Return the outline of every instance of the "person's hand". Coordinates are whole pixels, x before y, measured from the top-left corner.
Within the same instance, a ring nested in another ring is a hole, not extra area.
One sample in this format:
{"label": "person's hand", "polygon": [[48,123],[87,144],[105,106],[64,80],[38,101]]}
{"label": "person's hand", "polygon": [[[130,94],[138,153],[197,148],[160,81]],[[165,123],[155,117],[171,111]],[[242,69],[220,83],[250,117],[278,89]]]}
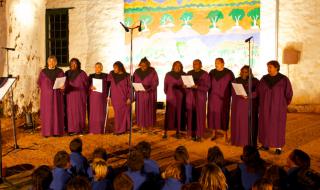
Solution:
{"label": "person's hand", "polygon": [[127,105],[130,105],[131,104],[131,100],[128,98],[126,102]]}
{"label": "person's hand", "polygon": [[197,89],[198,87],[199,86],[195,85],[190,88],[192,88]]}
{"label": "person's hand", "polygon": [[244,99],[248,99],[248,97],[246,96],[241,95],[242,98]]}
{"label": "person's hand", "polygon": [[95,86],[91,86],[91,90],[93,91],[97,89],[96,88]]}
{"label": "person's hand", "polygon": [[111,100],[111,99],[112,98],[108,97],[105,99],[107,100],[107,104],[110,104]]}

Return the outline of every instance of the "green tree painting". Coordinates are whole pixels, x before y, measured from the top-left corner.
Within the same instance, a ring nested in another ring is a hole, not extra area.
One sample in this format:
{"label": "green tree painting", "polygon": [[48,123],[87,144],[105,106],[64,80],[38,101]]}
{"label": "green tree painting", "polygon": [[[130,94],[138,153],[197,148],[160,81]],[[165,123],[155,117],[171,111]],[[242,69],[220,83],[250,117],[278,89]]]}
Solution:
{"label": "green tree painting", "polygon": [[124,20],[125,27],[126,26],[132,26],[133,22],[133,19],[130,17],[126,17]]}
{"label": "green tree painting", "polygon": [[152,23],[153,19],[154,18],[150,15],[141,15],[139,19],[142,23],[142,31],[149,31],[148,25]]}
{"label": "green tree painting", "polygon": [[167,13],[163,15],[160,20],[160,25],[166,25],[170,23],[173,23],[174,21],[174,17],[170,14]]}
{"label": "green tree painting", "polygon": [[216,29],[217,27],[216,25],[218,21],[224,18],[222,11],[218,10],[213,10],[209,12],[207,17],[205,17],[209,19],[211,23],[210,28],[212,28]]}
{"label": "green tree painting", "polygon": [[252,25],[253,29],[255,27],[257,27],[257,22],[260,18],[260,8],[256,8],[251,10],[247,13],[247,17],[248,16],[252,19],[253,23],[253,27]]}
{"label": "green tree painting", "polygon": [[180,18],[180,20],[184,21],[183,22],[183,26],[191,26],[190,22],[193,18],[193,13],[191,12],[184,12]]}
{"label": "green tree painting", "polygon": [[230,13],[229,14],[235,22],[236,26],[239,26],[239,21],[240,21],[244,18],[245,14],[244,10],[242,9],[232,9]]}

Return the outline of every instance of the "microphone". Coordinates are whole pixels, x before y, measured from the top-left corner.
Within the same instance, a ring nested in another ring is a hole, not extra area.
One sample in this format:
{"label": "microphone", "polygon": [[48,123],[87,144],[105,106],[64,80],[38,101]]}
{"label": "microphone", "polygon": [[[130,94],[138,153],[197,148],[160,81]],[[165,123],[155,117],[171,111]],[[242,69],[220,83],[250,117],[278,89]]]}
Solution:
{"label": "microphone", "polygon": [[11,51],[15,51],[15,48],[2,47],[0,48],[8,50]]}
{"label": "microphone", "polygon": [[126,26],[121,22],[120,23],[127,33],[128,31],[129,33],[129,28]]}
{"label": "microphone", "polygon": [[253,36],[250,37],[245,40],[246,43],[250,41],[253,37]]}
{"label": "microphone", "polygon": [[142,23],[140,19],[140,25],[139,23],[138,31],[141,32],[142,30],[142,25],[141,27]]}

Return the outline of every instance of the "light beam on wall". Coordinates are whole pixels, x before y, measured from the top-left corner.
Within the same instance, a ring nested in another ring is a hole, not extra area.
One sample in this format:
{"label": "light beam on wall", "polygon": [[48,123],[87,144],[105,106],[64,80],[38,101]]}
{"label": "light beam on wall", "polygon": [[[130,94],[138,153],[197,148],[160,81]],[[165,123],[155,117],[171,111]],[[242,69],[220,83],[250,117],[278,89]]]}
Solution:
{"label": "light beam on wall", "polygon": [[33,6],[32,6],[31,2],[25,0],[21,0],[20,3],[19,3],[15,6],[14,10],[17,20],[20,24],[24,26],[29,27],[33,26],[34,22],[34,11],[35,11]]}

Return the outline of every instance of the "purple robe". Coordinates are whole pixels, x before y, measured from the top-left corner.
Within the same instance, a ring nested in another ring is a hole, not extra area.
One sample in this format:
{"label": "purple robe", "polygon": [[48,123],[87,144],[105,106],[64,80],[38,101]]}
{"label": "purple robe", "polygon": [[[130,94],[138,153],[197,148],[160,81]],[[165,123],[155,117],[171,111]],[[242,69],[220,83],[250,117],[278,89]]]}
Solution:
{"label": "purple robe", "polygon": [[73,79],[67,79],[66,92],[65,90],[66,96],[66,102],[67,118],[67,122],[68,132],[73,133],[82,133],[83,129],[85,128],[86,116],[86,106],[87,100],[88,86],[89,88],[87,75],[85,72],[81,70],[79,74]]}
{"label": "purple robe", "polygon": [[147,128],[152,126],[155,125],[156,121],[156,116],[157,96],[158,76],[154,68],[148,68],[151,69],[150,73],[142,79],[137,73],[137,70],[135,71],[134,76],[134,82],[138,83],[142,83],[142,84],[146,90],[147,91],[143,91],[135,92],[136,104],[135,110],[136,114],[136,119],[137,125],[143,128]]}
{"label": "purple robe", "polygon": [[[248,119],[249,99],[245,99],[242,97],[237,95],[232,87],[232,95],[231,118],[231,144],[238,146],[244,146],[249,144],[249,125]],[[259,80],[255,78],[252,78],[252,122],[253,144],[256,144],[257,131],[258,113],[258,101],[257,96],[256,89],[259,83]],[[248,95],[248,81],[243,80],[239,77],[232,82],[234,83],[238,83],[243,85]]]}
{"label": "purple robe", "polygon": [[164,91],[166,95],[166,102],[165,123],[165,127],[164,125],[165,130],[171,130],[176,129],[177,132],[179,132],[181,128],[186,128],[184,127],[185,123],[185,91],[183,88],[183,83],[180,75],[178,79],[178,77],[175,77],[169,73],[166,74],[164,81]]}
{"label": "purple robe", "polygon": [[225,68],[225,72],[227,72],[220,78],[216,79],[216,78],[213,74],[214,69],[210,73],[210,81],[211,87],[209,91],[208,100],[208,111],[207,115],[208,123],[208,128],[218,130],[222,130],[227,131],[229,127],[229,115],[230,111],[231,89],[231,83],[234,79],[234,75],[233,75],[232,71],[229,70]]}
{"label": "purple robe", "polygon": [[100,79],[102,80],[103,85],[103,89],[102,93],[94,91],[90,89],[89,92],[89,132],[93,134],[102,134],[104,131],[104,126],[106,114],[107,92],[108,94],[107,81],[107,74],[103,73],[97,75],[92,73],[89,77],[89,86],[92,86],[92,82],[93,78]]}
{"label": "purple robe", "polygon": [[[55,80],[54,78],[50,79],[45,73],[45,68],[40,73],[38,81],[39,86],[41,91],[40,96],[40,117],[42,125],[41,132],[43,136],[49,136],[56,135],[60,136],[64,134],[64,105],[63,92],[60,91],[60,89],[53,90],[53,87]],[[56,77],[65,77],[64,72],[60,69],[57,68],[58,70]]]}
{"label": "purple robe", "polygon": [[128,99],[131,99],[131,96],[130,75],[126,74],[118,81],[115,78],[111,72],[108,76],[108,80],[111,84],[110,88],[111,94],[110,92],[112,104],[115,114],[114,118],[115,116],[114,133],[118,134],[126,132],[130,127],[130,105],[127,105],[126,103]]}
{"label": "purple robe", "polygon": [[[209,75],[206,71],[202,70],[196,73],[202,74],[196,79],[194,75],[193,78],[195,83],[198,87],[195,89],[191,88],[187,88],[186,91],[186,101],[187,119],[187,123],[188,135],[191,136],[196,136],[201,137],[203,136],[206,122],[206,111],[207,93],[210,87],[210,79]],[[188,72],[188,76],[189,74],[190,76],[193,71],[193,70]]]}
{"label": "purple robe", "polygon": [[293,93],[290,81],[287,77],[281,74],[277,74],[282,77],[276,83],[271,86],[269,85],[267,79],[266,81],[268,75],[266,75],[261,79],[258,87],[259,105],[259,140],[263,146],[270,147],[274,147],[279,148],[285,146],[285,137],[286,121],[287,107],[290,103],[292,99]]}

